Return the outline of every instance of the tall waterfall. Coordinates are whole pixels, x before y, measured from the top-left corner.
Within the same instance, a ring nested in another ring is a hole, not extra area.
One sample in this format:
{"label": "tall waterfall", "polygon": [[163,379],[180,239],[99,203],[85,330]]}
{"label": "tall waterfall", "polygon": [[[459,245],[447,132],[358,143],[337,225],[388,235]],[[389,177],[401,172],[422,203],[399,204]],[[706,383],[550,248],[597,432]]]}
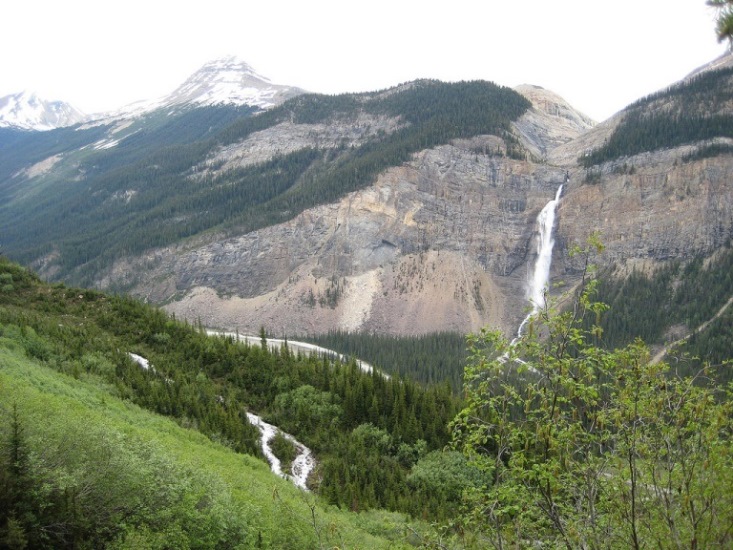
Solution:
{"label": "tall waterfall", "polygon": [[537,223],[539,234],[537,245],[537,256],[532,277],[528,283],[527,295],[532,308],[520,325],[517,334],[517,338],[521,337],[524,327],[534,314],[545,306],[545,291],[548,285],[554,242],[553,233],[556,210],[559,203],[563,188],[562,183],[557,189],[554,199],[549,201],[544,207],[537,218]]}

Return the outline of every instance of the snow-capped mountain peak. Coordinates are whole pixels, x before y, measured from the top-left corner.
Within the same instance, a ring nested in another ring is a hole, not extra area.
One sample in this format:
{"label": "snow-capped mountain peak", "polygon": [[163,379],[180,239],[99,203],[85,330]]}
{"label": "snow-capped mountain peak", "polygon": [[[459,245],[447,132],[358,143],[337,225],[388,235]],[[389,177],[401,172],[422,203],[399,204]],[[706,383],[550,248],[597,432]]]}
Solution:
{"label": "snow-capped mountain peak", "polygon": [[254,106],[265,109],[276,105],[303,91],[296,88],[274,84],[268,79],[258,74],[250,65],[234,56],[228,56],[208,62],[192,75],[166,99],[165,104],[184,104],[193,103],[203,105],[230,104]]}
{"label": "snow-capped mountain peak", "polygon": [[103,121],[140,116],[159,109],[192,106],[207,106],[227,104],[240,106],[247,105],[267,110],[305,91],[296,87],[274,84],[267,78],[259,74],[248,64],[235,56],[227,56],[206,63],[169,95],[155,99],[139,101],[128,105],[117,111],[99,115],[96,121]]}
{"label": "snow-capped mountain peak", "polygon": [[43,131],[76,124],[86,120],[86,115],[66,102],[60,101],[49,101],[41,98],[33,92],[25,91],[0,98],[0,127],[10,127]]}

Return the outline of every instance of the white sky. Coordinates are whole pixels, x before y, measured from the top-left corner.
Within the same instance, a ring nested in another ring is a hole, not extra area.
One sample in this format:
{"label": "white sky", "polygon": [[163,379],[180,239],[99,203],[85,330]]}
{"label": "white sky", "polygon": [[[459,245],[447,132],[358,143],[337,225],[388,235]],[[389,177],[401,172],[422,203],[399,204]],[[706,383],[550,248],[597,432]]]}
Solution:
{"label": "white sky", "polygon": [[134,101],[159,97],[172,91],[205,62],[224,55],[235,54],[275,83],[294,85],[314,92],[333,93],[376,90],[418,78],[435,78],[447,81],[483,79],[512,87],[524,83],[537,84],[558,93],[576,107],[599,122],[640,97],[672,83],[723,53],[727,47],[717,42],[714,31],[714,12],[701,0],[616,0],[608,3],[595,0],[372,0],[368,2],[343,0],[184,0],[129,0],[114,3],[97,0],[36,0],[7,2],[3,7],[0,43],[0,97],[26,89],[38,92],[43,98],[66,100],[87,113],[116,109]]}

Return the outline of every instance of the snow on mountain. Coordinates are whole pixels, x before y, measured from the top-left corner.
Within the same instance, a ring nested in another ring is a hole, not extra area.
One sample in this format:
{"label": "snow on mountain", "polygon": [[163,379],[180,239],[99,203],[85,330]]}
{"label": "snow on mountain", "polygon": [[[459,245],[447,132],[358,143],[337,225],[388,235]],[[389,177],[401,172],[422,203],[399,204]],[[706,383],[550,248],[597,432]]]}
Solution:
{"label": "snow on mountain", "polygon": [[136,117],[158,109],[188,106],[209,106],[227,104],[240,106],[247,105],[263,109],[267,109],[305,92],[299,88],[274,84],[267,78],[258,74],[245,62],[235,56],[227,56],[207,63],[192,75],[171,94],[156,99],[139,101],[128,105],[115,112],[107,113],[94,117],[97,122],[108,122],[115,119]]}
{"label": "snow on mountain", "polygon": [[233,56],[229,56],[209,62],[191,76],[167,98],[167,104],[179,104],[194,103],[204,105],[230,104],[255,106],[265,110],[303,92],[296,88],[274,84],[268,79],[258,74],[245,62]]}
{"label": "snow on mountain", "polygon": [[35,93],[25,91],[0,98],[0,127],[11,127],[30,130],[44,131],[80,123],[87,119],[86,115],[69,104],[61,101],[48,101],[38,97]]}

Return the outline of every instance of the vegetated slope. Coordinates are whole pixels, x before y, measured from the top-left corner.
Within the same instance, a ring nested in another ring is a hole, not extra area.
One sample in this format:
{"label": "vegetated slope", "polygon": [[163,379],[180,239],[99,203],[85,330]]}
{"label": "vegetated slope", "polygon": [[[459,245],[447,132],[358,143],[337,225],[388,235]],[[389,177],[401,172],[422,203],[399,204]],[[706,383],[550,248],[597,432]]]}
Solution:
{"label": "vegetated slope", "polygon": [[[598,232],[606,248],[598,261],[603,267],[616,269],[601,286],[599,298],[613,306],[603,319],[605,345],[616,347],[640,336],[652,346],[673,341],[712,317],[729,298],[732,289],[724,286],[729,274],[719,263],[727,258],[733,231],[733,195],[731,185],[733,170],[732,135],[733,96],[730,91],[733,74],[730,64],[733,59],[730,55],[725,59],[726,68],[714,70],[716,63],[671,87],[639,101],[575,142],[558,148],[551,156],[554,160],[574,158],[580,163],[575,172],[579,184],[568,191],[563,203],[558,239],[579,243],[591,227]],[[708,350],[696,349],[701,361],[719,362],[727,356],[717,343]],[[717,322],[708,326],[703,334],[715,341],[729,341],[729,332]]]}
{"label": "vegetated slope", "polygon": [[98,548],[190,547],[197,548],[314,548],[346,544],[350,547],[376,548],[401,547],[399,532],[393,526],[402,520],[399,516],[374,513],[362,518],[327,507],[285,481],[273,476],[261,461],[235,452],[171,421],[145,411],[112,395],[95,373],[84,373],[74,377],[55,372],[27,354],[20,334],[10,334],[4,324],[0,348],[0,539],[11,548],[72,548],[83,546]]}
{"label": "vegetated slope", "polygon": [[603,329],[602,345],[611,348],[627,345],[637,337],[651,344],[663,344],[691,334],[690,338],[681,346],[670,353],[676,357],[688,356],[686,361],[677,366],[690,373],[702,363],[709,363],[718,371],[717,378],[722,382],[733,380],[733,376],[729,367],[721,366],[723,362],[733,359],[733,335],[730,312],[726,312],[700,333],[692,334],[693,330],[713,317],[733,295],[733,251],[729,245],[708,260],[696,258],[686,262],[671,262],[652,273],[633,271],[626,276],[609,270],[605,273],[598,288],[597,299],[609,305],[611,310],[602,316],[600,325]]}
{"label": "vegetated slope", "polygon": [[[145,408],[170,417],[184,427],[194,429],[237,452],[259,456],[259,431],[247,421],[247,411],[257,412],[313,449],[321,466],[309,485],[328,502],[352,510],[386,508],[434,519],[451,516],[461,496],[455,488],[449,501],[428,482],[409,482],[422,459],[436,462],[436,454],[449,440],[448,425],[460,406],[445,385],[424,388],[406,379],[363,373],[354,362],[344,366],[325,359],[296,357],[284,350],[277,353],[237,343],[233,339],[208,337],[204,331],[173,320],[160,311],[127,298],[108,296],[94,291],[70,289],[62,285],[48,286],[15,264],[0,259],[0,338],[42,365],[71,377],[90,381],[107,389],[110,396],[125,399]],[[143,369],[128,356],[129,351],[149,359],[151,369]]]}
{"label": "vegetated slope", "polygon": [[[493,483],[467,495],[466,517],[485,537],[485,546],[497,548],[545,547],[550,548],[729,548],[733,543],[732,455],[733,411],[730,385],[722,384],[706,369],[699,369],[690,376],[682,375],[676,361],[669,364],[650,361],[649,350],[640,342],[609,351],[596,345],[600,327],[581,327],[585,312],[594,318],[601,311],[588,295],[594,283],[588,283],[565,314],[546,309],[533,319],[525,334],[512,343],[487,331],[473,339],[472,359],[466,370],[466,406],[454,423],[455,445],[476,459],[474,463],[492,476]],[[521,358],[518,368],[507,368]]]}
{"label": "vegetated slope", "polygon": [[[180,240],[215,228],[236,228],[236,232],[244,232],[287,220],[309,207],[334,201],[340,196],[370,184],[379,172],[408,160],[414,152],[459,138],[482,134],[501,134],[515,148],[508,126],[528,108],[528,102],[517,93],[485,82],[445,83],[424,80],[380,93],[335,96],[303,95],[254,117],[243,117],[206,140],[155,148],[143,157],[145,139],[134,134],[108,150],[79,165],[77,181],[63,180],[63,186],[55,185],[39,200],[9,201],[3,212],[2,230],[6,252],[27,263],[53,251],[47,273],[68,277],[72,274],[77,282],[90,282],[92,275],[116,258]],[[210,170],[198,177],[192,177],[205,160],[227,145],[243,140],[251,134],[286,122],[305,124],[351,120],[361,112],[399,119],[399,127],[390,133],[379,134],[353,147],[308,148],[278,155],[262,163],[221,175]],[[260,180],[271,178],[272,184],[259,186]]]}
{"label": "vegetated slope", "polygon": [[[109,210],[110,203],[123,210],[137,192],[123,185],[119,188],[120,179],[127,181],[136,174],[143,178],[167,169],[182,169],[180,157],[193,158],[199,149],[190,145],[207,138],[238,117],[247,117],[258,110],[245,106],[223,106],[201,108],[179,108],[163,111],[155,111],[138,118],[102,121],[90,126],[80,126],[45,132],[24,132],[5,130],[0,134],[3,146],[0,150],[0,196],[3,214],[3,244],[6,249],[26,249],[30,258],[41,251],[54,249],[57,236],[77,236],[99,232],[108,234],[116,228]],[[170,149],[182,151],[179,155],[170,154]]]}
{"label": "vegetated slope", "polygon": [[0,191],[5,202],[9,201],[17,191],[17,186],[24,182],[24,178],[13,179],[22,170],[51,157],[77,150],[103,138],[110,127],[106,125],[100,125],[83,131],[75,127],[58,129],[46,132],[34,132],[16,129],[0,128]]}
{"label": "vegetated slope", "polygon": [[[702,73],[642,99],[626,108],[621,121],[607,140],[599,147],[581,157],[580,162],[585,168],[623,157],[718,138],[733,138],[733,94],[730,90],[733,79],[733,68],[726,68]],[[712,149],[704,148],[705,153],[697,152],[698,157],[731,151],[731,145],[711,144]]]}

